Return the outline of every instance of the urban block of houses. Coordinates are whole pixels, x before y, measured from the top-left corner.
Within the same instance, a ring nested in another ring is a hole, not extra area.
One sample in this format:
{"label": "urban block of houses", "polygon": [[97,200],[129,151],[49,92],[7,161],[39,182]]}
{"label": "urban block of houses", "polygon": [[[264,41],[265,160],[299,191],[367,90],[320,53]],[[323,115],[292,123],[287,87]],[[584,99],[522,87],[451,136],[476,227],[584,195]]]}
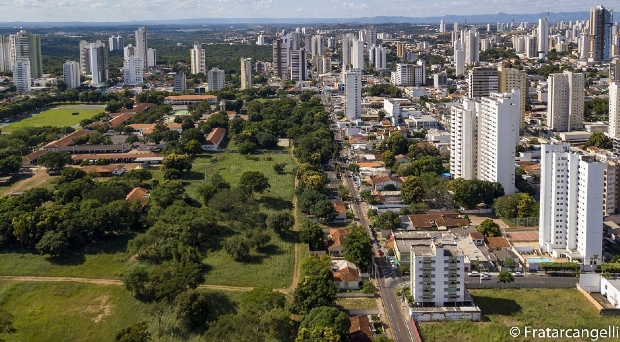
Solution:
{"label": "urban block of houses", "polygon": [[420,214],[405,215],[401,216],[401,228],[408,230],[429,230],[433,229],[444,230],[451,228],[456,228],[469,225],[469,220],[465,216],[455,212],[446,211],[442,212],[431,212]]}
{"label": "urban block of houses", "polygon": [[207,137],[206,142],[202,147],[203,150],[212,151],[214,151],[218,149],[225,136],[226,132],[225,128],[218,127],[216,128],[215,128],[209,133]]}

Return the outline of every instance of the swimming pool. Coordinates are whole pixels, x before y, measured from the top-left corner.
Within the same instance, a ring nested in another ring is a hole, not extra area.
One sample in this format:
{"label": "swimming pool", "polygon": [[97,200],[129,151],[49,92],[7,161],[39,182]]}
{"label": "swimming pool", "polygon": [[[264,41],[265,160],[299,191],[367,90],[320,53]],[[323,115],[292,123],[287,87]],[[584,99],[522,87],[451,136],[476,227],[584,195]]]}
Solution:
{"label": "swimming pool", "polygon": [[530,263],[538,263],[549,262],[553,262],[555,261],[549,258],[543,257],[531,257],[526,260]]}
{"label": "swimming pool", "polygon": [[176,111],[175,111],[174,115],[188,115],[188,110],[178,110]]}

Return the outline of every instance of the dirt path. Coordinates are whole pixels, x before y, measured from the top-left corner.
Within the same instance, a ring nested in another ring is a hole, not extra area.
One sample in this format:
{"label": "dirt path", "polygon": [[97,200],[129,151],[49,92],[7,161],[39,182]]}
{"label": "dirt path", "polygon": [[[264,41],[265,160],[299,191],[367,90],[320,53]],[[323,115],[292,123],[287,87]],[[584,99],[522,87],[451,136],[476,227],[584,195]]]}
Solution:
{"label": "dirt path", "polygon": [[48,277],[26,276],[0,276],[0,280],[14,281],[31,282],[65,282],[86,283],[100,285],[123,285],[123,282],[119,280],[107,279],[94,279],[88,278],[66,277]]}
{"label": "dirt path", "polygon": [[[282,292],[288,295],[292,295],[298,284],[299,278],[299,268],[301,248],[300,249],[301,243],[295,243],[294,250],[294,269],[293,278],[291,284],[288,288],[283,290]],[[293,200],[293,209],[292,215],[296,218],[295,223],[293,230],[299,232],[300,224],[296,214],[297,210],[297,198],[295,194]],[[296,165],[300,165],[299,164],[293,153],[294,148],[291,148],[291,155],[296,164]],[[298,180],[295,176],[295,189],[298,185]]]}
{"label": "dirt path", "polygon": [[[44,168],[35,168],[33,176],[27,178],[19,181],[14,184],[14,185],[4,192],[4,196],[5,195],[17,192],[22,192],[27,190],[38,186],[46,181],[48,175]],[[25,185],[29,183],[27,187]]]}

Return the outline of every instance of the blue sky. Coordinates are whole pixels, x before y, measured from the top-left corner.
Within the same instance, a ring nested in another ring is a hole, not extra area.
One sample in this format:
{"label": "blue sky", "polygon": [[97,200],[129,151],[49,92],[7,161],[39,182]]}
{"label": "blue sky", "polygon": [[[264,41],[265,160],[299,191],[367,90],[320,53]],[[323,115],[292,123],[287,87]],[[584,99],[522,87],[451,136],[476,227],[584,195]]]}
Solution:
{"label": "blue sky", "polygon": [[613,8],[615,1],[567,0],[551,1],[537,0],[360,0],[313,0],[307,1],[285,0],[62,0],[0,0],[3,15],[10,12],[10,16],[0,15],[0,22],[15,21],[83,21],[87,22],[198,18],[295,18],[299,17],[314,18],[338,18],[384,16],[392,15],[417,17],[438,16],[449,14],[492,14],[501,12],[525,14],[525,13],[586,11],[591,7],[598,5]]}

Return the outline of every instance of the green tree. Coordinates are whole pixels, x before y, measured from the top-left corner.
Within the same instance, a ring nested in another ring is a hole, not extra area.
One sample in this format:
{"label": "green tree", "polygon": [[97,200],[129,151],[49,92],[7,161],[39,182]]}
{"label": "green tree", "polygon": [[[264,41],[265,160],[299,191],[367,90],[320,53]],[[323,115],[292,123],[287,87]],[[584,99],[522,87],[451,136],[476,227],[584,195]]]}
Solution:
{"label": "green tree", "polygon": [[394,153],[391,151],[385,151],[382,155],[382,160],[384,164],[387,168],[391,168],[395,163],[396,161]]}
{"label": "green tree", "polygon": [[240,154],[250,154],[255,151],[256,147],[256,144],[250,141],[245,141],[237,145]]}
{"label": "green tree", "polygon": [[509,257],[506,257],[503,261],[502,265],[511,269],[512,271],[516,266],[517,268],[517,263],[515,262],[513,258]]}
{"label": "green tree", "polygon": [[196,291],[187,291],[178,295],[175,300],[176,315],[183,328],[189,331],[199,331],[205,328],[210,311],[208,299],[202,294]]}
{"label": "green tree", "polygon": [[245,261],[249,257],[250,253],[250,246],[246,238],[240,235],[234,235],[224,240],[223,245],[224,250],[236,261]]}
{"label": "green tree", "polygon": [[310,250],[318,250],[323,249],[325,244],[322,230],[320,226],[316,223],[309,220],[306,220],[302,222],[299,233],[299,237],[300,241],[309,245]]}
{"label": "green tree", "polygon": [[151,171],[144,169],[136,169],[128,171],[127,172],[123,174],[123,178],[128,179],[135,179],[141,181],[145,181],[149,180],[153,178],[153,175]]}
{"label": "green tree", "polygon": [[420,184],[419,178],[414,176],[410,176],[406,178],[406,179],[401,188],[401,196],[404,203],[408,204],[420,202],[423,196],[424,192]]}
{"label": "green tree", "polygon": [[453,199],[460,205],[468,209],[474,209],[478,204],[483,203],[487,205],[492,205],[495,199],[505,195],[504,190],[501,184],[496,182],[491,182],[474,179],[472,180],[465,180],[461,178],[457,178],[448,183],[448,187],[454,194]]}
{"label": "green tree", "polygon": [[293,215],[287,212],[271,212],[268,216],[266,221],[267,225],[270,229],[273,229],[276,233],[280,234],[289,231],[293,227],[295,223],[295,219]]}
{"label": "green tree", "polygon": [[180,200],[184,198],[185,194],[185,189],[181,181],[175,180],[166,181],[155,188],[151,193],[151,197],[154,202],[161,207],[166,207],[171,205],[176,200]]}
{"label": "green tree", "polygon": [[372,241],[368,235],[361,226],[356,225],[351,228],[349,234],[346,235],[344,243],[344,255],[345,259],[357,265],[360,269],[365,270],[369,267],[372,262],[373,253],[372,248]]}
{"label": "green tree", "polygon": [[262,286],[254,288],[250,291],[244,293],[241,298],[241,307],[248,312],[261,318],[265,312],[275,309],[284,309],[286,302],[286,298],[284,294],[274,291],[267,287]]}
{"label": "green tree", "polygon": [[412,162],[411,164],[413,175],[418,176],[424,173],[431,173],[439,175],[444,172],[443,162],[440,157],[432,156],[424,156]]}
{"label": "green tree", "polygon": [[148,326],[147,322],[143,321],[121,329],[115,336],[115,340],[118,342],[146,342],[151,341],[151,334],[147,330]]}
{"label": "green tree", "polygon": [[189,172],[191,170],[192,164],[190,157],[186,153],[185,155],[177,154],[173,153],[165,156],[162,162],[163,169],[176,169],[176,170]]}
{"label": "green tree", "polygon": [[389,229],[395,230],[400,228],[400,219],[399,214],[390,210],[378,215],[373,222],[374,226],[381,230],[391,230]]}
{"label": "green tree", "polygon": [[58,171],[64,168],[65,165],[70,164],[72,160],[71,156],[68,152],[64,151],[51,151],[44,154],[38,158],[38,163],[48,169],[48,171]]}
{"label": "green tree", "polygon": [[602,149],[610,149],[614,146],[612,142],[604,133],[600,132],[595,132],[590,136],[584,147],[586,147],[586,148],[591,146],[596,147]]}
{"label": "green tree", "polygon": [[285,172],[286,164],[287,163],[277,163],[273,165],[273,170],[278,174],[282,174]]}
{"label": "green tree", "polygon": [[350,197],[350,192],[349,188],[345,185],[343,184],[339,184],[338,189],[338,195],[344,200],[348,199],[349,195]]}
{"label": "green tree", "polygon": [[311,309],[309,313],[305,316],[300,325],[300,329],[306,328],[310,330],[317,327],[328,327],[332,329],[343,337],[348,335],[349,329],[351,324],[348,315],[337,308],[329,306],[322,306]]}
{"label": "green tree", "polygon": [[333,306],[336,296],[336,289],[332,279],[332,271],[327,267],[319,269],[314,275],[305,275],[301,278],[299,283],[293,294],[293,301],[291,309],[294,313],[306,314],[315,307],[326,306]]}
{"label": "green tree", "polygon": [[377,289],[370,280],[365,280],[362,287],[362,293],[367,294],[373,294],[377,292]]}
{"label": "green tree", "polygon": [[354,163],[350,163],[348,166],[348,170],[351,172],[358,173],[360,168],[358,164]]}
{"label": "green tree", "polygon": [[486,237],[496,237],[501,236],[501,231],[499,225],[496,223],[491,219],[486,219],[483,221],[477,226],[477,230],[481,233]]}
{"label": "green tree", "polygon": [[202,147],[200,143],[196,140],[190,140],[186,145],[185,143],[184,149],[189,155],[194,156],[202,152]]}
{"label": "green tree", "polygon": [[342,342],[342,337],[335,329],[328,327],[315,327],[311,329],[305,328],[300,328],[295,342]]}
{"label": "green tree", "polygon": [[267,190],[271,187],[268,179],[264,174],[259,171],[245,171],[241,176],[239,183],[239,188],[245,193],[249,195],[253,195],[255,193],[262,193]]}
{"label": "green tree", "polygon": [[505,271],[501,271],[498,276],[498,281],[502,283],[510,283],[514,281],[514,276],[509,272]]}

